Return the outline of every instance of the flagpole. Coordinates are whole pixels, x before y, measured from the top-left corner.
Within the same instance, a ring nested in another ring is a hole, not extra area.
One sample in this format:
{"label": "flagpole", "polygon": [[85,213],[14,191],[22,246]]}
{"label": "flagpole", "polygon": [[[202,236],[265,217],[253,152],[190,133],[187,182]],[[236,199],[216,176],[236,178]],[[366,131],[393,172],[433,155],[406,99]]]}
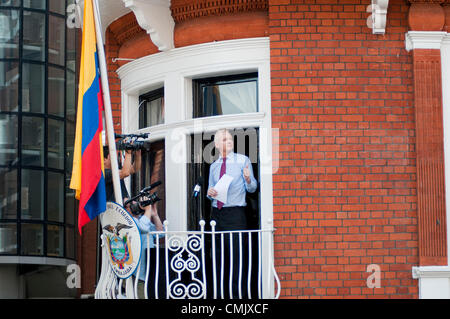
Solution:
{"label": "flagpole", "polygon": [[93,2],[94,19],[97,44],[98,58],[100,70],[100,77],[102,86],[104,105],[106,130],[107,132],[108,144],[111,161],[112,178],[116,203],[123,205],[123,203],[120,185],[120,180],[116,148],[111,105],[110,93],[107,72],[106,61],[100,24],[100,17],[98,7],[98,0],[92,0]]}

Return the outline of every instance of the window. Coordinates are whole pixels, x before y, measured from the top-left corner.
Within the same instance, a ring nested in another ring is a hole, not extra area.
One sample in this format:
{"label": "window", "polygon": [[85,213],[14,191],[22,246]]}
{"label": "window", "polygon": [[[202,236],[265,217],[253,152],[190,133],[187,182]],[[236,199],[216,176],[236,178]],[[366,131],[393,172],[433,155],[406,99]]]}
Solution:
{"label": "window", "polygon": [[0,0],[0,263],[3,255],[11,255],[67,258],[74,259],[76,250],[76,215],[77,209],[73,191],[68,189],[72,165],[75,124],[77,69],[76,58],[79,48],[77,30],[66,28],[66,6],[75,0],[62,1],[58,0]]}
{"label": "window", "polygon": [[17,58],[19,53],[19,41],[20,19],[20,11],[16,10],[0,9],[0,58]]}
{"label": "window", "polygon": [[132,186],[133,194],[137,194],[142,189],[158,181],[163,182],[160,186],[151,191],[156,193],[161,200],[157,202],[157,209],[162,222],[165,218],[166,199],[165,192],[165,140],[156,141],[149,144],[147,150],[142,150],[142,157],[141,170],[132,176]]}
{"label": "window", "polygon": [[17,163],[18,159],[18,120],[16,115],[0,114],[0,165],[6,165],[10,167]]}
{"label": "window", "polygon": [[[259,208],[259,226],[263,229],[269,227],[272,216],[272,184],[271,175],[266,172],[272,169],[271,157],[270,90],[270,47],[268,38],[225,41],[179,49],[168,55],[164,53],[149,56],[126,64],[117,70],[121,81],[125,133],[149,133],[149,140],[153,141],[164,140],[165,154],[165,183],[159,187],[158,192],[164,187],[172,199],[166,201],[166,216],[170,230],[184,230],[193,229],[195,223],[201,216],[191,221],[193,207],[189,207],[192,200],[192,190],[198,176],[197,172],[191,173],[189,164],[193,156],[191,139],[200,134],[213,134],[219,128],[228,128],[232,130],[241,128],[245,130],[255,128],[257,133],[258,158],[255,163],[254,174],[259,174],[261,201]],[[152,92],[164,86],[164,102],[160,112],[164,114],[164,122],[159,125],[152,125],[143,114],[146,110],[144,104],[148,104],[141,92]],[[218,100],[223,106],[217,109]],[[208,213],[205,206],[204,214]],[[140,121],[136,120],[138,113]],[[178,68],[181,63],[183,68]]]}
{"label": "window", "polygon": [[[268,38],[251,38],[210,43],[182,48],[166,53],[155,54],[128,63],[117,70],[121,82],[125,133],[150,133],[149,138],[152,142],[164,140],[165,166],[165,183],[157,188],[158,196],[164,187],[168,194],[164,219],[168,221],[168,230],[180,231],[197,229],[199,219],[207,219],[209,213],[206,205],[203,210],[192,213],[196,209],[193,197],[193,188],[200,171],[207,171],[207,163],[190,167],[194,157],[203,155],[201,151],[205,151],[204,143],[209,144],[217,128],[228,128],[237,132],[242,127],[244,131],[254,129],[258,142],[252,144],[248,150],[235,150],[239,152],[251,152],[251,146],[257,147],[257,159],[253,168],[255,176],[259,179],[258,192],[255,199],[259,216],[255,217],[253,227],[264,230],[273,227],[272,184],[272,137],[270,99],[270,43]],[[161,125],[147,126],[142,122],[136,121],[136,114],[142,114],[141,104],[143,100],[140,94],[161,86],[162,82],[164,86],[164,113],[167,115]],[[262,236],[262,247],[264,256],[271,248],[270,236]],[[262,278],[268,278],[272,265],[261,262]],[[263,286],[263,295],[271,295],[271,285]],[[245,93],[239,100],[247,103],[236,102],[236,95]],[[198,135],[203,136],[197,144],[195,140]],[[202,189],[204,189],[206,175],[202,175],[204,179]]]}
{"label": "window", "polygon": [[0,254],[16,254],[17,252],[17,225],[12,223],[8,224],[0,223],[0,241],[3,245],[0,245]]}
{"label": "window", "polygon": [[203,79],[194,81],[194,118],[221,115],[258,112],[257,89],[257,73],[247,74]]}
{"label": "window", "polygon": [[0,204],[0,219],[16,219],[17,215],[17,201],[18,197],[17,188],[17,170],[15,169],[0,168],[0,198],[2,198],[2,202]]}
{"label": "window", "polygon": [[65,58],[64,53],[65,55],[65,18],[51,15],[49,17],[49,57],[48,55],[49,62],[60,65],[64,65]]}
{"label": "window", "polygon": [[16,62],[0,62],[0,68],[3,72],[0,71],[0,111],[7,111],[18,112],[18,88],[19,68],[19,64]]}
{"label": "window", "polygon": [[[203,182],[199,200],[189,200],[187,205],[188,217],[188,230],[199,230],[199,220],[205,220],[209,226],[210,216],[211,202],[206,196],[208,186],[209,172],[210,165],[220,156],[214,146],[214,132],[208,133],[191,134],[190,138],[191,152],[191,162],[187,164],[188,182],[188,196],[190,196],[195,185],[198,181],[200,177]],[[258,147],[259,132],[258,128],[239,129],[229,130],[233,137],[234,141],[234,152],[248,156],[252,165],[253,173],[258,183],[259,182]],[[259,189],[257,188],[256,193],[246,193],[246,204],[247,223],[249,229],[258,229],[260,226],[260,211],[259,207],[260,199]]]}
{"label": "window", "polygon": [[45,82],[45,69],[44,65],[40,64],[23,63],[22,68],[22,111],[25,112],[40,113],[44,113],[45,109],[45,94],[44,90]]}
{"label": "window", "polygon": [[140,97],[139,118],[139,129],[143,128],[153,126],[164,123],[164,88],[152,91]]}
{"label": "window", "polygon": [[40,12],[28,11],[24,11],[23,32],[23,57],[27,59],[38,61],[45,61],[45,14]]}

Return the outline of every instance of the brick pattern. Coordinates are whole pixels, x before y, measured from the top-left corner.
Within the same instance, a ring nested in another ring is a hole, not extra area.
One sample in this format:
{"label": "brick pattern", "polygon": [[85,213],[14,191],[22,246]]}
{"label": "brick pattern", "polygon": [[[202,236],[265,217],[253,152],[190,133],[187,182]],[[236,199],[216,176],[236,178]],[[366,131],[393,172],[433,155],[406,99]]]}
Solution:
{"label": "brick pattern", "polygon": [[419,247],[419,265],[447,265],[446,201],[445,197],[444,166],[444,157],[442,99],[441,70],[441,55],[440,50],[431,50],[417,49],[413,51],[414,65],[414,82],[415,102],[417,170],[417,196]]}
{"label": "brick pattern", "polygon": [[[276,269],[282,280],[282,298],[418,298],[417,281],[412,279],[411,268],[418,264],[418,248],[416,198],[415,131],[412,60],[404,47],[404,35],[407,30],[408,4],[399,0],[390,0],[386,35],[374,35],[365,23],[369,15],[365,10],[371,1],[347,0],[334,2],[318,0],[299,1],[275,0],[269,2],[269,30],[271,43],[272,117],[273,127],[280,130],[280,168],[273,177]],[[371,273],[366,271],[369,264],[378,264],[381,270],[381,288],[368,288],[366,280]]]}
{"label": "brick pattern", "polygon": [[110,28],[106,29],[105,42],[105,55],[107,66],[109,85],[110,90],[111,106],[113,119],[114,131],[117,133],[121,133],[121,87],[120,80],[116,71],[119,67],[119,64],[112,61],[112,59],[120,57],[119,54],[120,46],[117,42],[116,38]]}
{"label": "brick pattern", "polygon": [[175,47],[180,47],[216,41],[257,37],[264,37],[268,36],[268,15],[267,11],[254,11],[250,12],[241,12],[233,14],[214,16],[205,16],[176,23],[174,33],[174,43]]}
{"label": "brick pattern", "polygon": [[268,1],[264,0],[216,0],[212,1],[208,0],[173,0],[171,3],[171,13],[173,18],[176,23],[205,16],[217,16],[239,12],[258,11],[267,11]]}

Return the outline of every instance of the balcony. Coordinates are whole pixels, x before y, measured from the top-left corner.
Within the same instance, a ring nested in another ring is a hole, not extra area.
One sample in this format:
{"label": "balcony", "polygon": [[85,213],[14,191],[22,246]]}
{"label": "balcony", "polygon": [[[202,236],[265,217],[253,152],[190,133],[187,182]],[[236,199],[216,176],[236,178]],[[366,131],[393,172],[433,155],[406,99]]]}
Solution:
{"label": "balcony", "polygon": [[211,231],[205,230],[205,221],[200,221],[200,231],[170,231],[166,220],[164,226],[164,231],[147,233],[147,242],[150,236],[155,236],[155,248],[145,250],[137,267],[136,274],[140,274],[141,280],[137,280],[134,275],[125,280],[117,277],[110,266],[104,235],[102,235],[102,270],[95,295],[99,299],[252,299],[271,299],[279,297],[281,288],[279,279],[275,271],[273,253],[273,228],[258,230],[232,231],[215,231],[215,221],[210,221]]}

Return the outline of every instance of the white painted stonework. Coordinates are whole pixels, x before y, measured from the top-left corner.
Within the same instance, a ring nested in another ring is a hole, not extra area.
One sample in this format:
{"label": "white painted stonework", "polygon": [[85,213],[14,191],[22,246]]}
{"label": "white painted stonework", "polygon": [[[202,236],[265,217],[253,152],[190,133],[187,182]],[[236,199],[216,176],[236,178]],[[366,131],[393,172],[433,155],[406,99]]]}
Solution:
{"label": "white painted stonework", "polygon": [[[187,204],[188,200],[187,187],[187,162],[190,157],[188,153],[188,141],[191,133],[214,132],[220,128],[240,128],[255,127],[259,128],[259,156],[260,174],[259,179],[261,200],[260,209],[261,231],[273,229],[273,193],[272,182],[273,164],[272,152],[273,148],[272,139],[277,134],[272,132],[271,121],[271,110],[270,51],[270,40],[265,37],[214,42],[173,49],[137,59],[126,64],[117,70],[121,82],[122,100],[122,133],[150,133],[148,141],[165,140],[165,180],[164,185],[166,194],[170,194],[171,200],[166,201],[166,218],[174,231],[187,231]],[[249,73],[258,72],[258,112],[207,117],[196,119],[192,118],[193,103],[192,94],[192,83],[194,79],[225,75]],[[164,86],[165,123],[139,130],[139,96],[142,94]],[[268,239],[263,239],[263,260],[268,260],[273,252],[273,243]],[[267,278],[271,271],[269,264],[264,264],[262,270],[263,278]],[[270,280],[271,284],[263,289],[271,292],[274,282]]]}
{"label": "white painted stonework", "polygon": [[[150,133],[149,142],[165,138],[166,156],[166,193],[177,199],[166,203],[166,216],[172,226],[177,230],[187,230],[187,210],[186,203],[187,171],[186,162],[188,157],[187,150],[187,136],[195,132],[213,132],[219,128],[260,127],[260,149],[261,221],[262,227],[273,218],[272,205],[272,141],[270,85],[270,51],[268,38],[253,38],[251,39],[233,40],[209,43],[174,49],[144,57],[128,63],[116,71],[121,79],[122,99],[122,127],[123,133],[139,132]],[[231,74],[247,73],[248,72],[258,72],[258,94],[259,112],[251,113],[208,117],[197,119],[192,119],[192,79]],[[165,105],[165,123],[138,130],[138,113],[139,95],[161,87],[164,87]]]}

